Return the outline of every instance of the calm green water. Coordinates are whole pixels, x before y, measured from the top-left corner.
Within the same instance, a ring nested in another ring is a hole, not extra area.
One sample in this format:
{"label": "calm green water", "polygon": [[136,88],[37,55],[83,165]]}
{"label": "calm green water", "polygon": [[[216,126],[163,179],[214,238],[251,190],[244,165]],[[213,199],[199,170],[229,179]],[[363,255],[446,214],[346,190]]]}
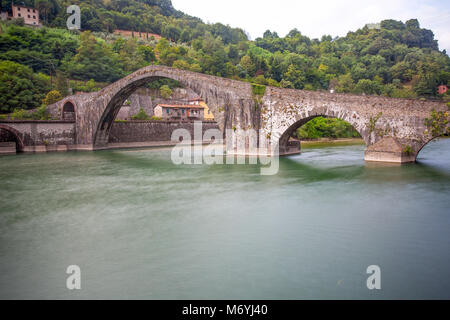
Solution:
{"label": "calm green water", "polygon": [[[430,298],[450,298],[450,139],[428,144],[420,155],[420,163],[411,165],[367,165],[363,160],[364,147],[360,145],[304,149],[304,154],[281,159],[278,176],[260,176],[259,166],[174,166],[170,160],[170,149],[41,154],[0,157],[0,298],[63,298],[227,299]],[[66,267],[73,264],[81,267],[81,290],[69,291],[66,287]],[[380,265],[382,290],[368,290],[366,268],[370,265]]]}

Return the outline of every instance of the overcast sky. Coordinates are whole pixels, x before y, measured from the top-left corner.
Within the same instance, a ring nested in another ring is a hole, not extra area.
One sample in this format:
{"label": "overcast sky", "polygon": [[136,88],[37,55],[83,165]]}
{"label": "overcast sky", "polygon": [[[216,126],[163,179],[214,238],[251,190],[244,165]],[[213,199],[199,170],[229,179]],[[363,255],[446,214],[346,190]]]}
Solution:
{"label": "overcast sky", "polygon": [[285,36],[291,29],[296,28],[303,34],[311,38],[319,38],[327,33],[333,36],[345,36],[348,31],[354,31],[368,23],[375,23],[385,19],[394,19],[404,21],[413,18],[417,18],[423,28],[431,29],[434,33],[441,50],[446,49],[450,54],[450,0],[311,0],[305,1],[297,0],[172,0],[174,7],[192,16],[199,17],[204,21],[213,23],[218,22],[232,26],[242,28],[249,33],[252,39],[262,36],[265,30],[275,31],[281,36]]}

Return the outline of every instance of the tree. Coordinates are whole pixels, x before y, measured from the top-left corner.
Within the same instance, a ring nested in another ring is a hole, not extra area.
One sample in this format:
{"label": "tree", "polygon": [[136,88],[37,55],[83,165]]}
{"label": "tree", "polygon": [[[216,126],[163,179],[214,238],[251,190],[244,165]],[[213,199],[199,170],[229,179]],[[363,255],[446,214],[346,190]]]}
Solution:
{"label": "tree", "polygon": [[177,27],[169,24],[170,25],[164,25],[161,34],[166,38],[176,42],[177,41],[179,40],[181,34],[181,30]]}
{"label": "tree", "polygon": [[179,69],[188,70],[190,69],[190,67],[189,63],[183,60],[177,60],[173,63],[172,67],[175,68]]}
{"label": "tree", "polygon": [[53,91],[48,92],[46,96],[43,100],[42,103],[47,106],[57,102],[63,98],[59,91],[55,90],[51,90]]}
{"label": "tree", "polygon": [[145,62],[150,63],[157,61],[153,48],[149,46],[143,45],[142,45],[138,47],[138,52],[142,57]]}
{"label": "tree", "polygon": [[240,61],[240,65],[243,69],[246,75],[253,76],[256,68],[251,59],[250,56],[246,55],[242,57]]}
{"label": "tree", "polygon": [[298,69],[292,64],[290,64],[287,71],[286,72],[283,77],[283,80],[289,81],[296,89],[303,89],[305,85],[306,80],[304,75],[302,71]]}
{"label": "tree", "polygon": [[139,53],[138,49],[138,45],[136,39],[128,39],[122,49],[120,50],[119,55],[123,70],[129,73],[141,68],[145,66],[144,56]]}
{"label": "tree", "polygon": [[354,91],[354,85],[355,85],[351,75],[348,72],[347,74],[339,76],[337,82],[335,89],[337,93],[349,93]]}
{"label": "tree", "polygon": [[11,61],[0,61],[0,112],[4,113],[8,113],[18,108],[23,109],[32,109],[40,106],[42,100],[45,96],[45,94],[50,88],[50,84],[49,77],[41,74],[35,74],[30,68]]}
{"label": "tree", "polygon": [[69,91],[68,80],[62,72],[58,70],[56,73],[55,86],[57,92],[63,97],[69,95]]}
{"label": "tree", "polygon": [[418,67],[418,80],[414,86],[414,91],[420,96],[435,96],[438,94],[436,89],[439,83],[440,69],[437,63],[428,58],[424,61],[419,62]]}
{"label": "tree", "polygon": [[35,7],[39,10],[40,14],[44,17],[45,22],[48,22],[48,18],[52,7],[50,2],[46,0],[35,0]]}
{"label": "tree", "polygon": [[410,64],[408,62],[404,61],[400,61],[393,66],[391,68],[391,72],[394,79],[399,79],[402,81],[409,81],[411,80],[413,75],[413,71]]}
{"label": "tree", "polygon": [[372,94],[376,94],[378,95],[382,93],[383,89],[381,85],[378,81],[366,79],[362,79],[358,81],[358,82],[355,86],[355,92],[358,93]]}
{"label": "tree", "polygon": [[168,99],[170,98],[173,92],[168,85],[164,85],[162,86],[161,86],[160,90],[160,94],[163,98]]}
{"label": "tree", "polygon": [[[112,51],[111,47],[108,47],[106,44],[97,42],[96,38],[88,31],[81,33],[81,43],[77,53],[74,57],[67,61],[63,62],[62,69],[73,79],[85,80],[92,79],[99,82],[108,82],[117,80],[125,75],[121,69],[118,55]],[[132,68],[135,64],[126,64],[127,68]]]}
{"label": "tree", "polygon": [[297,130],[296,134],[298,138],[303,139],[316,139],[325,137],[340,138],[355,138],[360,137],[359,133],[348,123],[342,120],[335,118],[330,118],[316,117],[308,122]]}

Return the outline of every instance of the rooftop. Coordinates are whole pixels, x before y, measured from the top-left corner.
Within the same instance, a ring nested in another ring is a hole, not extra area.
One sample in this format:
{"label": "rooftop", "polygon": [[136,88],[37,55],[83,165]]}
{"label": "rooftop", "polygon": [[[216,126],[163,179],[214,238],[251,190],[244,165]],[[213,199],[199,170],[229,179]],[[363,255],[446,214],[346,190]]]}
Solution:
{"label": "rooftop", "polygon": [[24,5],[12,4],[10,5],[13,7],[15,7],[20,8],[18,7],[22,8],[33,9],[37,10],[33,7],[29,7]]}
{"label": "rooftop", "polygon": [[159,104],[156,106],[160,106],[164,108],[175,108],[180,109],[178,108],[191,109],[204,109],[204,107],[203,106],[193,105],[175,105],[163,104]]}

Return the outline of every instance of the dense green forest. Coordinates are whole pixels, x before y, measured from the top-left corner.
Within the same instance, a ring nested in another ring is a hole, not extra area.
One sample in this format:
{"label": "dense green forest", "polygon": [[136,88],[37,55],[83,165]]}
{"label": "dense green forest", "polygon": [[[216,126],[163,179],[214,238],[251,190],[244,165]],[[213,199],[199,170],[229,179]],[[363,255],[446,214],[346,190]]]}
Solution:
{"label": "dense green forest", "polygon": [[324,137],[335,138],[359,138],[360,134],[348,123],[342,120],[333,118],[328,118],[318,117],[311,120],[297,130],[295,136],[300,139],[316,139]]}
{"label": "dense green forest", "polygon": [[[310,90],[326,90],[333,89],[337,92],[382,95],[393,97],[448,99],[437,95],[436,86],[450,83],[450,59],[446,52],[440,52],[432,31],[420,28],[419,22],[415,18],[407,21],[384,20],[376,27],[366,26],[343,37],[332,38],[326,35],[319,39],[310,39],[294,28],[284,38],[269,30],[260,38],[250,42],[243,30],[218,23],[208,24],[174,9],[170,0],[90,0],[86,1],[44,0],[23,0],[24,4],[34,6],[40,10],[40,17],[45,27],[35,28],[23,26],[23,21],[18,20],[2,23],[0,37],[0,113],[9,113],[16,109],[29,109],[39,107],[49,91],[56,90],[63,96],[69,94],[69,89],[87,91],[95,90],[148,64],[160,64],[225,77],[239,79],[260,84]],[[111,34],[116,29],[143,31],[159,34],[163,37],[160,41],[127,39]],[[70,31],[65,28],[67,17],[66,8],[72,4],[78,4],[81,8],[81,31]],[[4,8],[8,9],[12,1],[3,1]]]}

